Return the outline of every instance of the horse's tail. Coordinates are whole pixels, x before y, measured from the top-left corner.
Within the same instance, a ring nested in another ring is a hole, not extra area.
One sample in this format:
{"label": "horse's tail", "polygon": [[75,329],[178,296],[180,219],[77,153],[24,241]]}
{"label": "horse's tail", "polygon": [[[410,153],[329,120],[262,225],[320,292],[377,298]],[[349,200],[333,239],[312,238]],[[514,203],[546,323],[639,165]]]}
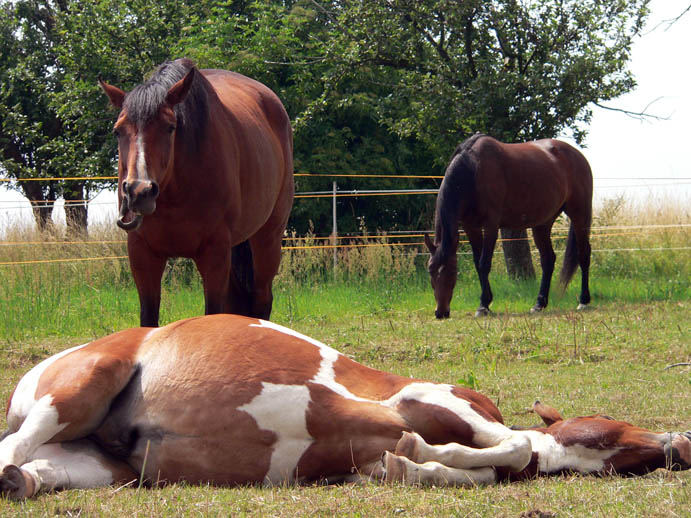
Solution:
{"label": "horse's tail", "polygon": [[[573,221],[571,221],[569,229],[563,263],[560,275],[560,288],[562,293],[565,291],[575,272],[579,265],[579,253]],[[591,219],[590,214],[586,223],[586,235],[590,233]]]}
{"label": "horse's tail", "polygon": [[249,316],[251,314],[253,302],[252,294],[254,287],[254,276],[252,251],[248,240],[232,247],[231,256],[231,299],[229,302],[231,313]]}

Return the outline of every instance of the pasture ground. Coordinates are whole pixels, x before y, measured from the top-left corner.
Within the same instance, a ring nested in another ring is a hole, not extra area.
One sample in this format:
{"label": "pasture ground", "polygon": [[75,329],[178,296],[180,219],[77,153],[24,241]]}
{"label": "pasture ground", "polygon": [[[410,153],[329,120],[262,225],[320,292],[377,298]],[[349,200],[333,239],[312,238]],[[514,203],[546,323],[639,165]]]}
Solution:
{"label": "pasture ground", "polygon": [[[508,424],[536,425],[540,418],[526,411],[536,398],[559,409],[565,417],[602,413],[657,431],[691,430],[691,366],[666,367],[691,360],[691,229],[684,227],[641,232],[607,230],[593,240],[593,248],[619,250],[593,253],[591,310],[575,313],[579,273],[563,298],[553,286],[549,309],[539,315],[528,314],[537,293],[537,281],[516,283],[506,278],[498,250],[491,279],[495,298],[492,318],[474,319],[480,290],[468,256],[459,256],[460,276],[451,309],[451,319],[438,321],[433,318],[434,301],[422,263],[401,250],[367,248],[340,256],[339,273],[330,272],[331,254],[295,252],[284,256],[282,271],[276,283],[273,320],[325,342],[364,364],[399,374],[474,387],[496,401]],[[531,516],[691,516],[691,472],[656,472],[640,478],[596,477],[572,475],[473,489],[401,487],[372,484],[339,486],[211,488],[177,484],[153,491],[134,487],[58,492],[19,504],[0,500],[0,516],[289,516],[309,514],[319,516]],[[46,355],[138,323],[138,301],[124,260],[0,267],[0,399],[6,400],[22,374]],[[0,247],[0,262],[66,256],[122,255],[121,234],[90,234],[90,243],[78,246],[52,242],[40,247],[28,244],[46,236],[2,236],[6,242],[23,238],[27,245]],[[203,305],[200,284],[189,264],[176,262],[166,275],[163,295],[162,324],[201,313]],[[654,211],[632,212],[627,221],[615,205],[599,210],[594,224],[690,223],[687,207],[655,220]]]}
{"label": "pasture ground", "polygon": [[[602,412],[656,431],[691,430],[691,367],[681,366],[664,370],[668,365],[691,360],[688,300],[658,301],[641,303],[595,302],[592,309],[583,313],[557,308],[536,316],[527,315],[528,301],[514,299],[497,306],[496,316],[480,320],[472,318],[472,311],[456,310],[448,321],[436,321],[431,314],[431,293],[421,282],[407,290],[396,289],[396,301],[388,309],[371,307],[389,299],[381,284],[370,291],[329,286],[302,290],[294,296],[293,307],[311,309],[290,321],[286,303],[278,304],[275,320],[321,340],[365,364],[406,375],[472,386],[496,400],[508,424],[532,425],[538,423],[538,417],[525,411],[536,398],[561,410],[565,417]],[[359,486],[220,489],[177,485],[158,490],[118,488],[61,492],[22,503],[0,502],[2,516],[207,516],[248,515],[289,516],[308,513],[317,515],[394,516],[448,515],[471,516],[516,516],[535,509],[558,516],[687,516],[691,507],[691,472],[675,473],[659,471],[641,478],[566,476],[508,485],[470,489],[416,488],[370,484]],[[89,338],[85,336],[39,337],[3,344],[0,353],[0,396],[6,399],[21,374],[48,354]],[[412,300],[418,300],[417,309],[405,309]]]}

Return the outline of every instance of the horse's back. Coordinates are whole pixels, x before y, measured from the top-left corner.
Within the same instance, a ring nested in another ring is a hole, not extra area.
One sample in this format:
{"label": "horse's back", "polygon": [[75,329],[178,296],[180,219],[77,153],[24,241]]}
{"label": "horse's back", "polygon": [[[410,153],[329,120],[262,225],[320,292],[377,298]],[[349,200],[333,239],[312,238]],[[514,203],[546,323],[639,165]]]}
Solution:
{"label": "horse's back", "polygon": [[282,142],[292,142],[292,132],[288,115],[282,103],[276,94],[264,84],[236,72],[216,69],[204,69],[200,71],[211,84],[224,105],[232,112],[238,116],[249,113],[256,117],[260,114],[264,116],[271,127],[278,135]]}
{"label": "horse's back", "polygon": [[522,143],[503,143],[487,135],[475,141],[472,149],[477,165],[476,184],[479,208],[488,207],[488,214],[493,206],[502,213],[498,226],[524,228],[541,224],[553,218],[574,196],[580,200],[592,193],[592,175],[588,163],[579,151],[565,142],[554,139],[544,139]]}

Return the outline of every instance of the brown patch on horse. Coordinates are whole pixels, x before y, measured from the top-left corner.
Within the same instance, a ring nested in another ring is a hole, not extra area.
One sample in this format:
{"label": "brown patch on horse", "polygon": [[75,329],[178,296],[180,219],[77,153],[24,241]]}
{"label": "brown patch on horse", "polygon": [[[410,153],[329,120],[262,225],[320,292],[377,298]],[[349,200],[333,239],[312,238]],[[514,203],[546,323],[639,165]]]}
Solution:
{"label": "brown patch on horse", "polygon": [[335,381],[343,385],[351,392],[358,397],[379,401],[385,400],[397,393],[403,388],[416,380],[387,373],[367,367],[341,355],[336,361],[333,366],[335,375]]}
{"label": "brown patch on horse", "polygon": [[132,328],[97,340],[60,358],[48,367],[40,377],[35,396],[37,400],[47,394],[53,397],[53,406],[57,409],[60,423],[69,423],[66,428],[53,437],[52,442],[68,440],[82,437],[93,431],[106,414],[112,401],[127,384],[135,370],[135,355],[144,338],[152,330],[143,328]]}

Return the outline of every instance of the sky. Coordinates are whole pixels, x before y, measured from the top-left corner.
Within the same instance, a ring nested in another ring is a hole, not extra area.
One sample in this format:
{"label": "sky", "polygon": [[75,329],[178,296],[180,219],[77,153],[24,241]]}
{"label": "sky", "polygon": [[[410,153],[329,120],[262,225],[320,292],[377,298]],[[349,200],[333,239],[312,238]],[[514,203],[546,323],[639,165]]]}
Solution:
{"label": "sky", "polygon": [[[591,165],[595,186],[595,204],[622,196],[626,199],[663,201],[671,199],[687,203],[691,200],[691,162],[688,157],[691,147],[691,67],[688,53],[691,49],[691,11],[672,25],[667,22],[683,12],[690,4],[691,0],[652,0],[651,13],[643,34],[633,45],[630,66],[638,86],[630,93],[606,103],[607,106],[637,112],[645,111],[667,120],[646,119],[640,120],[618,112],[593,107],[593,117],[588,130],[588,136],[581,149]],[[28,201],[17,193],[0,187],[0,229],[18,218],[31,222],[31,213]],[[90,205],[90,223],[112,221],[116,218],[115,192],[107,191],[98,195]],[[64,212],[59,201],[53,215],[56,222],[64,221]]]}

